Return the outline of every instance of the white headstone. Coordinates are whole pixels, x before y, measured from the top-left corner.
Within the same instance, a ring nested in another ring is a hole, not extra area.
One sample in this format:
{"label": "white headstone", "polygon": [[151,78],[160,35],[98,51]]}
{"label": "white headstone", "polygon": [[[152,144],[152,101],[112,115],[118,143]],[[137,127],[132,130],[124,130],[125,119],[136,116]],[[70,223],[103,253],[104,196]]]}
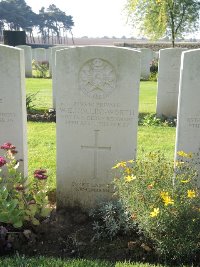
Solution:
{"label": "white headstone", "polygon": [[[27,149],[26,126],[26,113],[25,90],[25,84],[24,61],[24,51],[18,48],[14,48],[9,46],[0,45],[0,63],[1,67],[0,72],[0,79],[1,83],[0,88],[0,145],[9,142],[16,146],[18,153],[16,156],[17,159],[22,159],[20,171],[27,177]],[[1,150],[1,156],[3,153]]]}
{"label": "white headstone", "polygon": [[56,53],[56,66],[57,134],[57,204],[59,208],[78,205],[84,209],[94,207],[99,200],[111,200],[113,192],[111,182],[114,178],[111,172],[111,168],[119,161],[135,158],[136,154],[138,111],[138,100],[140,73],[140,52],[129,49],[113,47],[90,46],[88,47],[78,47],[61,50]]}
{"label": "white headstone", "polygon": [[[180,91],[179,97],[178,112],[177,122],[176,145],[176,153],[179,151],[183,151],[187,153],[191,152],[196,153],[200,151],[200,89],[200,49],[199,49],[183,52],[181,66]],[[200,164],[199,169],[200,171]]]}
{"label": "white headstone", "polygon": [[150,66],[153,59],[153,51],[151,49],[147,48],[140,48],[139,51],[141,51],[141,78],[146,79],[148,79],[150,74]]}
{"label": "white headstone", "polygon": [[33,53],[34,58],[32,58],[36,61],[40,61],[39,62],[45,61],[47,60],[46,53],[46,49],[42,48],[35,48],[34,51],[34,55]]}
{"label": "white headstone", "polygon": [[51,55],[51,48],[47,48],[49,49],[46,49],[46,59],[49,63],[49,73],[51,77],[52,75],[52,65],[51,60],[52,62]]}
{"label": "white headstone", "polygon": [[56,93],[55,89],[56,85],[56,52],[63,49],[68,48],[67,46],[56,46],[51,48],[51,65],[52,81],[52,92],[53,104],[53,108],[56,108]]}
{"label": "white headstone", "polygon": [[173,116],[177,116],[178,97],[179,89],[180,68],[181,60],[181,55],[184,50],[185,52],[185,49],[177,48],[169,48],[165,49],[161,49],[159,57],[158,78],[158,85],[157,98],[156,113],[159,117],[163,115],[168,117]]}
{"label": "white headstone", "polygon": [[23,49],[24,50],[25,64],[25,76],[28,77],[32,77],[32,50],[30,46],[24,45],[20,45],[16,47]]}
{"label": "white headstone", "polygon": [[153,54],[153,58],[157,60],[159,59],[159,51],[154,51]]}
{"label": "white headstone", "polygon": [[35,49],[32,48],[32,61],[35,60],[36,56]]}

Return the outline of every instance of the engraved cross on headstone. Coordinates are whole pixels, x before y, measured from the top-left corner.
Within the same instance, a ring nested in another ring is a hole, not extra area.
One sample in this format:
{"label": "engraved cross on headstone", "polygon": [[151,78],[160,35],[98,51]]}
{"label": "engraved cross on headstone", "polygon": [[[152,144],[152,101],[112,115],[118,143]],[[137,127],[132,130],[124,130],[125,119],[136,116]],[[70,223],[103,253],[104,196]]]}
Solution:
{"label": "engraved cross on headstone", "polygon": [[102,150],[107,151],[107,150],[110,151],[111,149],[111,147],[109,147],[99,146],[98,144],[99,130],[94,130],[95,137],[94,135],[94,137],[95,141],[93,146],[89,146],[81,145],[81,149],[86,149],[93,150],[94,152],[94,166],[93,175],[94,179],[96,179],[98,174],[98,152]]}

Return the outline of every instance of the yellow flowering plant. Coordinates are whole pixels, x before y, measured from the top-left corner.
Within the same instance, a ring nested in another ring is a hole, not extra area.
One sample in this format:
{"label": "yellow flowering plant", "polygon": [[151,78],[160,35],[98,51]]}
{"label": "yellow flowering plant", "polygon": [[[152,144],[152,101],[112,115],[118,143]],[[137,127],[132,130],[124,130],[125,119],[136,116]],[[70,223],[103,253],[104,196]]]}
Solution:
{"label": "yellow flowering plant", "polygon": [[200,204],[199,191],[197,185],[197,173],[194,162],[194,155],[180,152],[178,156],[179,158],[177,163],[169,161],[161,152],[156,153],[150,153],[135,161],[130,161],[118,163],[114,166],[113,170],[115,173],[114,186],[115,184],[115,193],[121,200],[130,213],[134,214],[133,219],[146,238],[150,239],[153,243],[156,251],[160,254],[171,260],[177,261],[180,259],[190,260],[200,248],[200,236],[199,232],[200,218]]}

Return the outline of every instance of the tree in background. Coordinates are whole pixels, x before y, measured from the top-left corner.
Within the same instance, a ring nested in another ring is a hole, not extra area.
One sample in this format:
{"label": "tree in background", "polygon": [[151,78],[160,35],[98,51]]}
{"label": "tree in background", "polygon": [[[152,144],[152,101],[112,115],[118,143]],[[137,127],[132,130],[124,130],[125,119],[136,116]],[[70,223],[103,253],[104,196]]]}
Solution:
{"label": "tree in background", "polygon": [[71,33],[73,39],[72,31],[71,31],[74,24],[72,17],[73,16],[68,16],[62,11],[53,4],[46,9],[43,7],[40,9],[38,17],[38,24],[39,32],[41,33],[44,43],[49,42],[50,38],[50,36],[56,36],[58,41],[56,42],[61,43],[61,38],[59,38],[63,35],[64,37],[64,33],[68,31]]}
{"label": "tree in background", "polygon": [[2,35],[4,29],[13,30],[25,30],[27,35],[28,33],[30,38],[34,41],[33,34],[33,30],[36,29],[41,35],[44,43],[49,42],[51,36],[57,36],[57,42],[60,43],[61,41],[61,37],[69,31],[73,38],[72,32],[72,28],[74,24],[72,16],[68,16],[62,11],[53,4],[48,7],[46,11],[44,7],[40,8],[39,14],[35,14],[32,10],[31,7],[26,4],[25,0],[0,0],[0,35]]}
{"label": "tree in background", "polygon": [[126,8],[130,17],[131,17],[133,25],[138,27],[142,33],[154,40],[158,39],[165,36],[169,36],[172,42],[172,46],[174,47],[176,37],[180,37],[184,33],[195,31],[199,25],[199,21],[200,1],[194,0],[127,0],[127,4]]}

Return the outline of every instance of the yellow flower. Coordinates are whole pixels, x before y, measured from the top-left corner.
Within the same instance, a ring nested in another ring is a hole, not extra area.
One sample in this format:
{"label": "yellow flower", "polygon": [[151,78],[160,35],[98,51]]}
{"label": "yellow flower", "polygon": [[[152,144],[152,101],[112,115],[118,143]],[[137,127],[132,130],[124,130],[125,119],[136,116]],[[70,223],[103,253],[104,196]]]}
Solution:
{"label": "yellow flower", "polygon": [[131,182],[131,181],[136,179],[136,176],[133,176],[133,174],[131,175],[125,176],[125,181],[127,182]]}
{"label": "yellow flower", "polygon": [[151,212],[150,213],[150,217],[156,217],[159,213],[159,208],[153,208],[155,209]]}
{"label": "yellow flower", "polygon": [[186,180],[181,180],[182,183],[186,183],[190,182],[190,179]]}
{"label": "yellow flower", "polygon": [[130,168],[127,168],[123,171],[127,174],[130,175],[132,171]]}
{"label": "yellow flower", "polygon": [[168,192],[166,192],[162,191],[160,194],[161,198],[169,197],[168,196]]}
{"label": "yellow flower", "polygon": [[181,161],[176,161],[175,164],[176,167],[180,167],[181,166],[185,163]]}
{"label": "yellow flower", "polygon": [[168,192],[161,192],[160,195],[165,205],[166,206],[170,204],[173,205],[174,204],[174,200],[169,196]]}
{"label": "yellow flower", "polygon": [[191,153],[186,153],[183,151],[178,151],[177,154],[178,155],[182,157],[192,158],[190,157],[192,157],[192,153],[190,152]]}
{"label": "yellow flower", "polygon": [[126,162],[131,163],[135,162],[133,161],[135,160],[129,160]]}
{"label": "yellow flower", "polygon": [[188,198],[195,198],[196,196],[196,192],[193,190],[188,190],[187,193]]}
{"label": "yellow flower", "polygon": [[121,162],[117,163],[114,167],[111,168],[114,169],[121,167],[126,167],[126,162]]}
{"label": "yellow flower", "polygon": [[166,206],[170,204],[173,205],[174,204],[174,200],[170,197],[169,196],[165,198],[164,197],[163,201],[165,205]]}

